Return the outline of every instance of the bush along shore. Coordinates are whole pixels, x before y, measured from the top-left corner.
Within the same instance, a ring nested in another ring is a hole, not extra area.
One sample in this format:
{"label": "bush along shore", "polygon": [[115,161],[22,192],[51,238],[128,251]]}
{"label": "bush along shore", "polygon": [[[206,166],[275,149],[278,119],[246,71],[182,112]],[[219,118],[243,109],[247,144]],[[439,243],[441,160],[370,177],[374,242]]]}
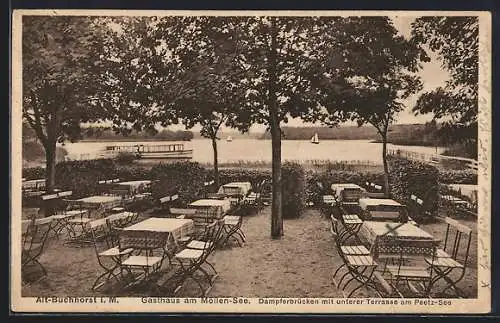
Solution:
{"label": "bush along shore", "polygon": [[[152,189],[153,197],[160,198],[167,195],[179,194],[179,205],[185,205],[204,193],[204,183],[213,179],[213,171],[195,162],[160,163],[147,166],[110,159],[67,161],[58,163],[56,167],[56,184],[57,188],[72,190],[75,198],[98,194],[100,190],[98,181],[106,179],[139,180],[146,179],[153,180]],[[374,172],[366,171],[343,170],[334,168],[305,169],[302,165],[287,161],[283,165],[283,207],[285,217],[299,217],[308,202],[316,202],[321,200],[322,191],[318,183],[327,188],[333,183],[355,183],[363,187],[367,181],[383,186],[383,173],[379,170]],[[391,197],[403,203],[408,203],[411,194],[415,194],[424,200],[430,214],[436,214],[438,203],[438,194],[440,185],[450,183],[477,184],[477,175],[466,171],[450,171],[440,172],[433,166],[397,157],[388,158],[390,173]],[[264,180],[271,181],[271,169],[262,169],[233,168],[220,170],[220,184],[236,181],[250,181],[254,188]],[[30,179],[45,178],[45,168],[36,167],[23,169],[23,178]],[[207,189],[215,191],[216,187]]]}

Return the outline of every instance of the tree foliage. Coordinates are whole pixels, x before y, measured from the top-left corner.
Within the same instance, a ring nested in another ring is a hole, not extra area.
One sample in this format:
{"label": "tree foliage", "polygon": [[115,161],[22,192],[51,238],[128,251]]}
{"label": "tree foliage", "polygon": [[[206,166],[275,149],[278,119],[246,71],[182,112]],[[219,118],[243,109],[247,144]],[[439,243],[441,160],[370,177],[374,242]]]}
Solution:
{"label": "tree foliage", "polygon": [[399,34],[388,17],[336,17],[327,19],[321,26],[322,33],[326,35],[325,44],[320,44],[321,52],[313,62],[309,76],[314,87],[323,99],[319,109],[311,110],[307,117],[308,121],[318,121],[331,126],[337,125],[339,121],[349,119],[357,122],[359,126],[368,123],[375,127],[382,140],[382,155],[386,177],[385,191],[389,193],[389,172],[386,157],[387,134],[398,113],[404,109],[402,101],[423,88],[420,79],[416,73],[421,66],[419,62],[428,60],[426,54],[414,42],[409,41]]}
{"label": "tree foliage", "polygon": [[80,123],[101,119],[100,109],[95,109],[98,100],[94,100],[97,88],[96,77],[100,72],[99,67],[98,47],[100,42],[99,25],[97,21],[84,17],[44,16],[23,16],[23,116],[28,123],[35,132],[43,145],[47,147],[55,140],[75,139],[79,137]]}
{"label": "tree foliage", "polygon": [[49,191],[53,189],[55,182],[56,143],[66,140],[74,140],[79,138],[81,134],[80,123],[105,119],[105,114],[97,97],[101,90],[100,83],[102,73],[100,53],[102,49],[103,27],[99,18],[72,16],[23,16],[23,105],[22,110],[24,119],[34,131],[37,137],[45,149],[47,169],[47,179],[46,186]]}
{"label": "tree foliage", "polygon": [[412,25],[412,37],[416,43],[428,46],[430,50],[436,52],[443,68],[449,71],[451,77],[444,86],[422,94],[413,109],[414,112],[423,114],[428,113],[433,113],[435,118],[443,121],[442,135],[447,138],[449,142],[459,141],[463,142],[472,141],[475,146],[477,139],[478,86],[478,75],[479,23],[477,17],[458,16],[436,17],[419,17]]}

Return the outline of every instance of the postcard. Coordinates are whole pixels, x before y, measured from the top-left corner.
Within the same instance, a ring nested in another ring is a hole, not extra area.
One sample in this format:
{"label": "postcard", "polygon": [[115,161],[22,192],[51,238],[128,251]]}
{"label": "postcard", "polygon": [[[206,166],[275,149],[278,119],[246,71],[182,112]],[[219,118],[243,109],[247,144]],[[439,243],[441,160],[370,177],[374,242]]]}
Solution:
{"label": "postcard", "polygon": [[13,10],[12,41],[10,269],[11,311],[18,313],[92,312],[105,313],[147,312],[164,313],[488,313],[491,309],[491,13],[474,11],[206,11],[74,10]]}

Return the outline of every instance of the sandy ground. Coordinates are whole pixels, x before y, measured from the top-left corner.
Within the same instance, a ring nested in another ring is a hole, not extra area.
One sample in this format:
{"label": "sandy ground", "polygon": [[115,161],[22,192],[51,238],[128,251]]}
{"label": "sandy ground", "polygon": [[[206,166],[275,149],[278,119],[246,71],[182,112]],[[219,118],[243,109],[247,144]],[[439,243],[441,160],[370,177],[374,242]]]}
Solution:
{"label": "sandy ground", "polygon": [[[342,297],[342,292],[336,288],[331,279],[332,270],[341,264],[341,260],[334,248],[333,239],[329,230],[329,222],[320,216],[317,210],[308,210],[298,219],[288,219],[284,221],[284,235],[281,239],[273,240],[270,236],[270,208],[265,208],[259,213],[245,217],[243,227],[247,240],[245,246],[239,247],[235,244],[217,251],[209,258],[219,274],[208,296],[215,297],[241,296],[246,297]],[[151,290],[129,291],[119,290],[114,286],[98,291],[91,291],[92,283],[101,271],[93,247],[66,247],[61,240],[51,239],[40,261],[47,269],[49,275],[37,282],[22,286],[22,296],[87,296],[107,294],[126,296],[151,295]],[[459,284],[467,293],[469,297],[475,297],[477,291],[476,248],[476,236],[474,235],[470,261],[468,265],[466,278]],[[424,230],[444,239],[445,227],[441,222],[423,226]],[[177,296],[199,296],[199,290],[190,282]],[[373,295],[362,291],[356,295],[360,297]],[[462,221],[468,225],[475,226],[475,221]]]}

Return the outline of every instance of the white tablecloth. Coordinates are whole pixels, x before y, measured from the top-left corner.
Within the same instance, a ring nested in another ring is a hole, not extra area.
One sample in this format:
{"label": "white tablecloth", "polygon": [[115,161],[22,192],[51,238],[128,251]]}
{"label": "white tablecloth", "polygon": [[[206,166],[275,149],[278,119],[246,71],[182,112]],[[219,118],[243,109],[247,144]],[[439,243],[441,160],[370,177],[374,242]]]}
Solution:
{"label": "white tablecloth", "polygon": [[194,223],[192,219],[161,218],[150,218],[145,220],[138,223],[132,225],[123,229],[124,233],[127,231],[139,231],[162,232],[171,234],[175,241],[184,236],[188,235],[192,233],[194,228]]}
{"label": "white tablecloth", "polygon": [[431,234],[412,224],[408,223],[381,222],[375,221],[364,221],[361,229],[359,233],[363,238],[365,238],[370,245],[375,243],[376,239],[385,238],[389,239],[398,238],[402,239],[425,240],[433,240],[434,238]]}
{"label": "white tablecloth", "polygon": [[227,212],[231,207],[230,200],[228,199],[219,200],[217,199],[200,199],[190,204],[191,207],[199,207],[203,208],[212,207],[219,207],[225,212]]}
{"label": "white tablecloth", "polygon": [[116,185],[120,187],[125,187],[127,188],[134,193],[142,186],[143,187],[145,187],[151,184],[151,181],[149,180],[138,180],[134,181],[129,181],[117,183]]}
{"label": "white tablecloth", "polygon": [[233,194],[240,194],[244,196],[248,194],[252,187],[250,182],[232,182],[223,185],[220,187],[218,193]]}
{"label": "white tablecloth", "polygon": [[431,234],[412,224],[408,223],[379,222],[375,221],[364,221],[359,231],[358,236],[370,246],[375,244],[376,248],[372,248],[373,256],[377,257],[383,254],[392,254],[400,252],[400,246],[398,243],[398,239],[404,239],[414,241],[414,246],[403,251],[409,255],[429,254],[434,246],[438,243]]}
{"label": "white tablecloth", "polygon": [[93,208],[111,208],[113,207],[121,204],[122,198],[118,196],[96,195],[95,196],[91,196],[75,200],[76,203],[80,203],[82,207]]}
{"label": "white tablecloth", "polygon": [[353,183],[335,183],[331,185],[332,192],[333,191],[334,192],[336,197],[341,201],[343,200],[343,195],[344,191],[347,191],[352,192],[357,199],[361,198],[363,194],[365,191],[365,189],[358,185]]}
{"label": "white tablecloth", "polygon": [[398,207],[403,207],[403,205],[398,202],[391,199],[387,199],[367,198],[362,198],[360,199],[359,200],[359,206],[364,210],[372,209],[381,206],[393,206],[397,208]]}
{"label": "white tablecloth", "polygon": [[228,211],[231,209],[231,203],[230,199],[225,199],[221,200],[215,199],[202,199],[194,202],[189,205],[190,207],[195,208],[201,211],[202,215],[205,211],[210,217],[220,218]]}

